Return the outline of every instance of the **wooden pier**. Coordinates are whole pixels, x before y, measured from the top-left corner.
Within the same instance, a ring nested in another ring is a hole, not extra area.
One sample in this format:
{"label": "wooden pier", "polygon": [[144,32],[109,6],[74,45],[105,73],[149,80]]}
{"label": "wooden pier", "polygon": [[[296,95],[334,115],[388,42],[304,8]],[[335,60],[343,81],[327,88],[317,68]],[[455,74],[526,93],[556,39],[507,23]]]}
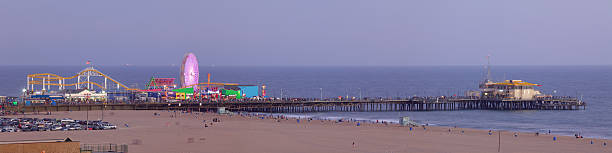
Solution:
{"label": "wooden pier", "polygon": [[47,105],[19,106],[6,107],[5,110],[21,112],[77,111],[96,110],[187,110],[198,111],[215,110],[220,107],[224,107],[228,110],[233,111],[280,113],[332,112],[330,111],[355,112],[396,111],[445,111],[468,110],[498,110],[502,111],[525,110],[577,110],[586,109],[586,103],[575,99],[549,99],[527,100],[500,100],[478,99],[464,99],[454,98],[450,99],[440,98],[410,98],[412,99],[394,100],[365,100],[343,101],[260,101],[238,102],[186,102],[164,103],[117,103],[95,104],[69,104]]}
{"label": "wooden pier", "polygon": [[313,101],[285,103],[263,103],[249,104],[239,103],[226,106],[229,110],[253,112],[288,113],[321,112],[339,111],[348,112],[364,112],[387,111],[443,111],[466,110],[552,110],[577,110],[586,109],[585,102],[565,100],[534,100],[530,101],[508,100],[490,100],[468,99],[451,99],[453,100],[438,99],[434,101],[422,99],[412,99],[410,100],[396,100],[374,101]]}

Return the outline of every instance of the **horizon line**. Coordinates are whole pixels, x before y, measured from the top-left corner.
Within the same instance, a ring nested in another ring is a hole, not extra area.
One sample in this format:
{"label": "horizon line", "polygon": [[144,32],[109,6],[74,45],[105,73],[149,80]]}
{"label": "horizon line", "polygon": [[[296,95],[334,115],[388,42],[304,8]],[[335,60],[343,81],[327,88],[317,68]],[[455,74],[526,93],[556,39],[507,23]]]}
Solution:
{"label": "horizon line", "polygon": [[[404,67],[427,66],[486,66],[486,64],[477,65],[471,64],[458,64],[452,65],[448,64],[442,65],[222,65],[208,64],[206,65],[200,64],[199,67]],[[126,67],[139,66],[170,66],[172,67],[181,65],[175,64],[164,65],[154,64],[150,65],[128,64],[123,64],[119,65],[113,64],[88,65],[81,64],[77,65],[53,65],[31,64],[5,64],[7,65],[0,64],[0,66],[82,66],[86,67],[91,66],[122,66]],[[502,64],[501,64],[491,64],[491,66],[612,66],[612,64],[591,64],[569,65],[540,64],[526,65]]]}

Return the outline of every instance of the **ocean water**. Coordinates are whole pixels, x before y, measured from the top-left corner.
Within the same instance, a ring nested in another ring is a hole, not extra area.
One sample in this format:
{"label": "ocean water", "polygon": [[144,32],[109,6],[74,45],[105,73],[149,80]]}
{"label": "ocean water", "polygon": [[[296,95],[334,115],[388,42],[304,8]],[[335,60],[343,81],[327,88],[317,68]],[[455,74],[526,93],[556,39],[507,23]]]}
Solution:
{"label": "ocean water", "polygon": [[[587,103],[587,110],[563,111],[499,111],[481,110],[459,111],[405,112],[337,112],[290,114],[291,115],[330,118],[350,118],[366,120],[376,120],[397,121],[400,116],[409,116],[415,121],[432,125],[453,126],[483,129],[497,129],[530,132],[552,130],[554,134],[571,135],[578,132],[587,137],[604,138],[612,137],[612,94],[612,66],[492,66],[493,80],[518,79],[544,85],[538,88],[543,92],[559,96],[582,96]],[[340,96],[363,97],[399,97],[420,96],[461,95],[469,90],[477,90],[478,84],[484,77],[484,70],[482,66],[420,66],[398,67],[208,67],[200,66],[201,83],[206,79],[206,73],[212,73],[212,82],[236,83],[258,85],[265,84],[267,88],[267,95],[279,97],[282,89],[283,97],[308,97],[317,98],[321,96],[321,87],[325,98],[331,98]],[[0,95],[18,95],[25,86],[26,75],[33,73],[53,73],[70,77],[86,67],[82,66],[0,66]],[[179,77],[179,66],[96,66],[97,69],[130,87],[143,87],[150,77]]]}

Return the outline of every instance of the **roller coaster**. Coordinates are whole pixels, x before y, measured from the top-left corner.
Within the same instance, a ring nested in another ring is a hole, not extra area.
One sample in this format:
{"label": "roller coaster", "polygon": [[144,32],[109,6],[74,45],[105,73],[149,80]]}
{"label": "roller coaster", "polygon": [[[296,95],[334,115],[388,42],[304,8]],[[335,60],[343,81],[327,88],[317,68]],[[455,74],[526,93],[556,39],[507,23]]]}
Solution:
{"label": "roller coaster", "polygon": [[[121,83],[91,66],[84,69],[73,76],[67,77],[63,77],[56,74],[49,73],[45,73],[31,74],[27,75],[27,91],[35,91],[37,86],[39,84],[43,91],[51,90],[51,86],[56,86],[58,90],[64,90],[68,87],[74,86],[74,89],[83,89],[94,90],[94,86],[104,91],[114,88],[117,90],[140,90],[135,88],[130,88]],[[74,83],[66,83],[66,81],[72,82],[70,81],[76,78],[76,82],[72,81]],[[100,83],[95,82],[100,80]],[[103,78],[103,83],[101,82]]]}

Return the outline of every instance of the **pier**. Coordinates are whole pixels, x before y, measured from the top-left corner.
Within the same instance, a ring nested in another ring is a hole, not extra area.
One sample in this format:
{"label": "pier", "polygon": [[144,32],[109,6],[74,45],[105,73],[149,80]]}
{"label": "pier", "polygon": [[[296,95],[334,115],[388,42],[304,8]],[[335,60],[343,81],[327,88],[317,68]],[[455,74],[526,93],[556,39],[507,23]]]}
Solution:
{"label": "pier", "polygon": [[208,72],[207,82],[198,82],[199,73],[197,61],[191,52],[184,57],[181,69],[181,83],[179,87],[174,82],[175,78],[161,78],[151,77],[144,89],[131,88],[96,69],[91,65],[74,75],[63,77],[53,73],[34,73],[26,76],[26,83],[20,105],[16,101],[9,105],[5,104],[3,109],[12,112],[84,111],[91,110],[169,110],[202,111],[215,110],[222,107],[230,111],[284,113],[329,112],[333,111],[352,112],[403,111],[445,111],[468,110],[493,110],[504,111],[527,110],[577,110],[586,109],[586,103],[576,98],[564,97],[556,97],[542,93],[535,88],[543,85],[517,80],[508,80],[497,82],[491,81],[490,66],[486,66],[488,73],[486,79],[479,85],[480,91],[469,91],[463,96],[412,97],[401,99],[374,99],[361,97],[361,87],[359,98],[340,97],[329,100],[323,100],[323,88],[320,88],[320,98],[283,98],[283,91],[281,87],[281,98],[266,96],[266,86],[211,82],[211,76]]}
{"label": "pier", "polygon": [[389,100],[363,100],[341,101],[292,101],[288,100],[280,101],[252,101],[230,102],[185,102],[163,103],[150,102],[128,103],[65,104],[49,105],[13,106],[4,109],[15,112],[33,112],[74,111],[103,110],[165,110],[206,111],[215,110],[220,107],[224,107],[228,110],[232,111],[255,112],[278,113],[296,113],[319,112],[366,112],[389,111],[445,111],[468,110],[494,110],[505,111],[528,110],[579,110],[586,109],[586,103],[572,98],[558,98],[527,100],[503,100],[487,99],[453,98],[424,98],[414,97],[409,99]]}

